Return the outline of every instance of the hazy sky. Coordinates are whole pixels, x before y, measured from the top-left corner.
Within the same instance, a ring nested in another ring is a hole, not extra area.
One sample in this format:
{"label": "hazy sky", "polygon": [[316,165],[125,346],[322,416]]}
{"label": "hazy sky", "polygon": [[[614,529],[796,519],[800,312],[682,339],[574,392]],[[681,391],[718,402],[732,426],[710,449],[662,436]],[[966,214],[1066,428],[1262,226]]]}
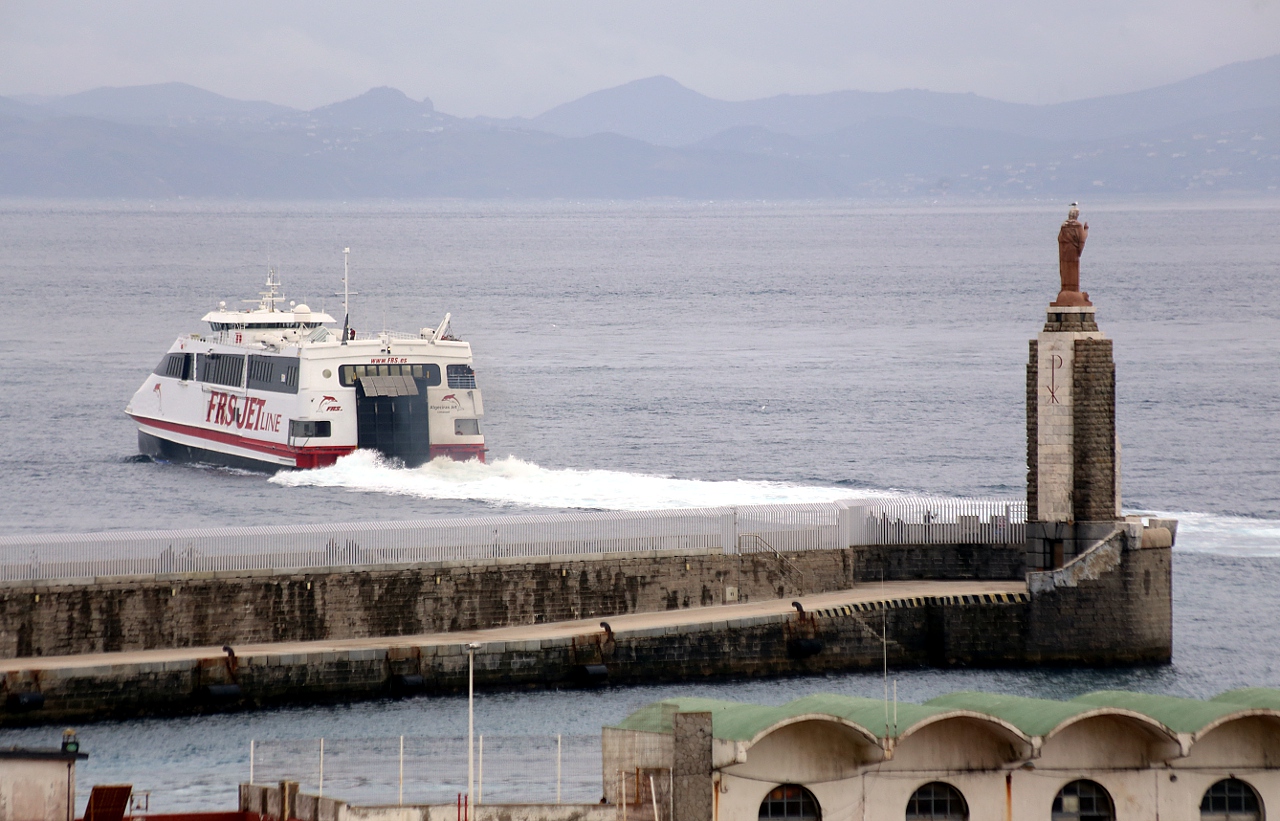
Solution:
{"label": "hazy sky", "polygon": [[877,3],[733,0],[541,2],[534,0],[476,0],[449,2],[344,2],[269,0],[67,2],[62,0],[0,0],[0,94],[75,92],[98,86],[183,81],[240,99],[263,99],[306,109],[356,95],[374,86],[393,85],[415,98],[430,96],[440,110],[457,115],[531,115],[594,90],[661,73],[703,93],[726,99],[850,89],[881,91],[907,87],[975,93],[1011,101],[1046,103],[1150,87],[1233,62],[1280,53],[1280,0],[969,0],[886,0]]}

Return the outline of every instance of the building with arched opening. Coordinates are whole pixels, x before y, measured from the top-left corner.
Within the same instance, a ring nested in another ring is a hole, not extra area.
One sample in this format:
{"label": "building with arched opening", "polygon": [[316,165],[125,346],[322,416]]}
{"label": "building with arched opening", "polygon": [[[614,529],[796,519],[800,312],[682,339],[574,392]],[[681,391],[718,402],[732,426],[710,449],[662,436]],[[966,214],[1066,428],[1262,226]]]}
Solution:
{"label": "building with arched opening", "polygon": [[694,698],[669,700],[649,705],[604,732],[604,779],[610,803],[626,803],[677,821],[856,821],[1002,819],[1006,821],[1264,821],[1270,806],[1280,820],[1280,689],[1234,690],[1207,701],[1106,690],[1063,702],[961,691],[917,705],[832,695],[812,695],[775,707]]}

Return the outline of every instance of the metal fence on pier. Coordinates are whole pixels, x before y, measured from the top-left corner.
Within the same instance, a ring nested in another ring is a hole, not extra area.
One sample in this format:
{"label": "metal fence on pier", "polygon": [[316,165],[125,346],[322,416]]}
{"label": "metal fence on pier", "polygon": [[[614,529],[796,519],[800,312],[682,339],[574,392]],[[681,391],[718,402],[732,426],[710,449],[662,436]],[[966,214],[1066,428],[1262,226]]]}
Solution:
{"label": "metal fence on pier", "polygon": [[0,537],[0,581],[42,580],[227,571],[266,570],[492,560],[653,551],[690,551],[717,549],[730,553],[785,552],[844,548],[853,545],[938,544],[1017,544],[1025,540],[1025,502],[1003,499],[956,499],[904,496],[821,503],[639,511],[592,512],[443,518],[413,521],[61,534],[36,534]]}

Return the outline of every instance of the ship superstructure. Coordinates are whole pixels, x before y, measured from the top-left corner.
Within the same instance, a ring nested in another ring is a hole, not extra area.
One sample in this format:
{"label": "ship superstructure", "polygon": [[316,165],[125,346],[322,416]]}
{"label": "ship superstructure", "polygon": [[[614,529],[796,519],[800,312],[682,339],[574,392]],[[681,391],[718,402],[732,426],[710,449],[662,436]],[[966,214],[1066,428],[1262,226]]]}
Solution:
{"label": "ship superstructure", "polygon": [[449,335],[449,314],[434,328],[423,328],[417,333],[360,333],[301,303],[282,310],[279,278],[269,269],[266,287],[253,309],[229,310],[224,302],[203,317],[210,331],[179,337],[130,401],[125,411],[138,423],[139,449],[154,458],[270,470],[323,467],[358,449],[371,449],[415,467],[439,456],[484,460],[483,403],[476,381],[470,345]]}

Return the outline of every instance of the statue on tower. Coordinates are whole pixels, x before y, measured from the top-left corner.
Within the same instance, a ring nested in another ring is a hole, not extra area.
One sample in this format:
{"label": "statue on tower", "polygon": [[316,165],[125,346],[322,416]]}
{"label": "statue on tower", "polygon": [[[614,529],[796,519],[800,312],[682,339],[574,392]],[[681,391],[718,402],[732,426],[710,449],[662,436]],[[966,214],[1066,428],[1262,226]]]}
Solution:
{"label": "statue on tower", "polygon": [[1069,211],[1068,218],[1062,225],[1058,237],[1061,287],[1058,297],[1051,305],[1059,307],[1079,307],[1092,305],[1086,292],[1082,292],[1079,287],[1079,263],[1088,233],[1088,223],[1080,223],[1078,203],[1073,202]]}

